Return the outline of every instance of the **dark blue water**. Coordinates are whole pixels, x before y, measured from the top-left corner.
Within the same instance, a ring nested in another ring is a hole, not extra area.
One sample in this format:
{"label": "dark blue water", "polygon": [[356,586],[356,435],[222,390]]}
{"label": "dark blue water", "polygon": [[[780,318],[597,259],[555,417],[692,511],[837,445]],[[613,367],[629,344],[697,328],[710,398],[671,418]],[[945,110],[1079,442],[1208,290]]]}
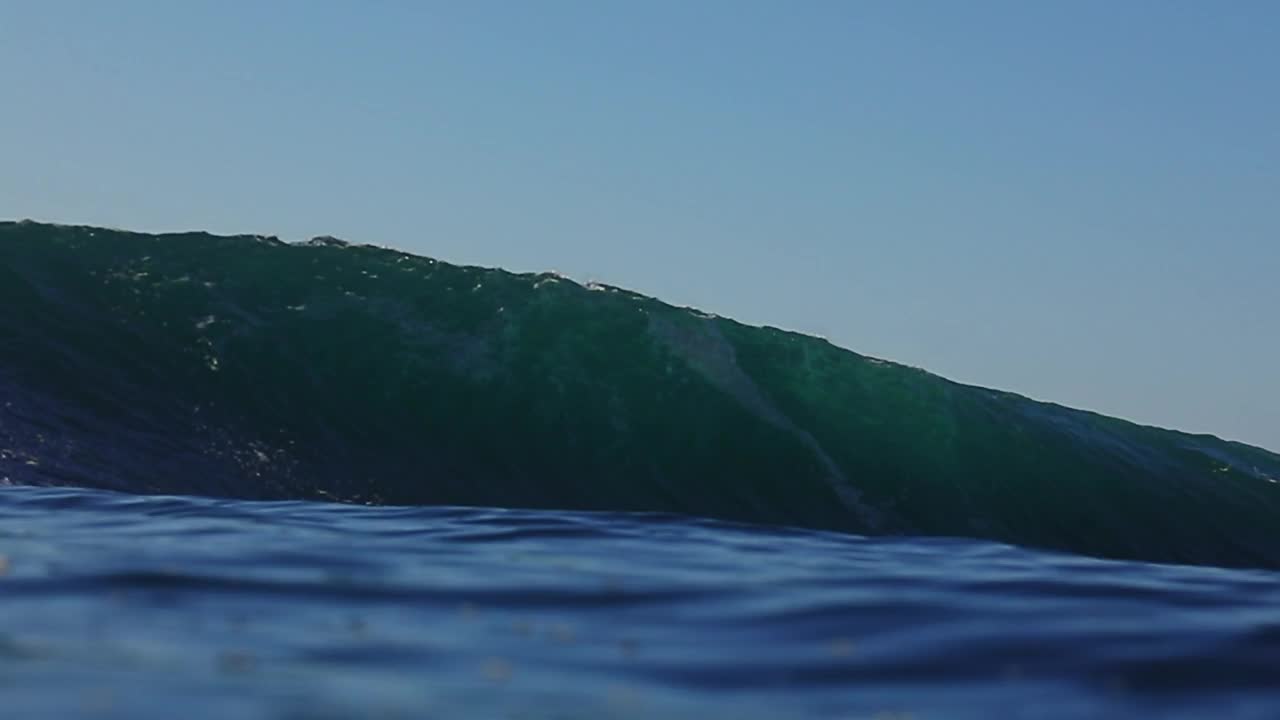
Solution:
{"label": "dark blue water", "polygon": [[32,718],[837,718],[1280,718],[1280,455],[1207,436],[1167,431],[955,382],[781,330],[754,328],[614,288],[473,268],[325,239],[294,246],[261,236],[147,235],[95,228],[0,222],[0,720]]}
{"label": "dark blue water", "polygon": [[122,495],[97,491],[0,487],[0,714],[7,718],[767,718],[1280,718],[1280,575],[1272,572],[1105,561],[968,540],[863,537],[719,523],[666,516],[449,508],[372,508],[304,502],[268,503]]}

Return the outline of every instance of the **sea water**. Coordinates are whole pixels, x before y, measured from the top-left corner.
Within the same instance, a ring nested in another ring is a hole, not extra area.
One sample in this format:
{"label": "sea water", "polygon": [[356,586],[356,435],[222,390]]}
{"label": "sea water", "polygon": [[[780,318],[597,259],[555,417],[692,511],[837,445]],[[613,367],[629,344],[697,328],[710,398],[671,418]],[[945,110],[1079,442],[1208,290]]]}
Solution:
{"label": "sea water", "polygon": [[582,286],[552,273],[513,274],[323,238],[292,245],[267,236],[150,235],[98,228],[0,221],[0,718],[634,718],[757,719],[1280,718],[1280,455],[1220,438],[1165,430],[958,382],[777,328],[753,327],[610,286]]}
{"label": "sea water", "polygon": [[488,508],[377,508],[310,502],[255,502],[126,495],[89,489],[0,488],[0,700],[5,718],[699,718],[981,719],[994,718],[1277,718],[1280,714],[1280,577],[1274,572],[1109,561],[964,539],[909,537],[880,538],[719,522],[670,515],[529,511]]}

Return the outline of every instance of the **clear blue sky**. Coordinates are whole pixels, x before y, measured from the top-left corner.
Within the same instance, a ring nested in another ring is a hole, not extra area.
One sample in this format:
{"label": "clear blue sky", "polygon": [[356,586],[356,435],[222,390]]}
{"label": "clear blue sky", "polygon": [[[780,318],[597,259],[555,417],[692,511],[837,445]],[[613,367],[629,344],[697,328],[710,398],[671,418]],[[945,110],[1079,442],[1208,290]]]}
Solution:
{"label": "clear blue sky", "polygon": [[560,272],[624,286],[743,320],[821,334],[851,349],[920,366],[952,378],[1165,426],[1280,446],[1280,2],[710,2],[332,2],[0,0],[0,215],[154,230],[195,228],[301,238],[327,233],[466,263]]}

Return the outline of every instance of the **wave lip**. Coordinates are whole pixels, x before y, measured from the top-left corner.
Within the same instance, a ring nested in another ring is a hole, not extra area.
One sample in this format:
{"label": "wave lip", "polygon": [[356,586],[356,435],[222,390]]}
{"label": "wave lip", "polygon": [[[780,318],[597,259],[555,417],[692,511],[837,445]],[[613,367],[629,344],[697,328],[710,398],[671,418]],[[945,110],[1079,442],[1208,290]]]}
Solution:
{"label": "wave lip", "polygon": [[467,267],[325,237],[297,245],[262,236],[158,235],[24,222],[0,224],[0,482],[253,499],[332,499],[373,504],[452,505],[670,512],[733,520],[865,533],[974,537],[1115,558],[1280,568],[1280,456],[1248,445],[1150,427],[950,381],[923,371],[857,354],[801,334],[748,326],[605,285],[582,286],[559,276]]}

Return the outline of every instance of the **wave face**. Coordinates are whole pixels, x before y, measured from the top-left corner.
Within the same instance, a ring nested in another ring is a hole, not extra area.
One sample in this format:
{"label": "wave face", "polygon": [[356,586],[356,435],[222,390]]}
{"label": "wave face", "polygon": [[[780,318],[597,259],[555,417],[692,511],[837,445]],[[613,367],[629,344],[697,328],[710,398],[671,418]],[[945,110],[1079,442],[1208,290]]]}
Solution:
{"label": "wave face", "polygon": [[861,533],[974,537],[1116,558],[1280,568],[1280,456],[1248,445],[1149,427],[946,380],[923,371],[859,355],[815,338],[706,315],[613,287],[578,284],[556,276],[457,266],[394,251],[322,238],[298,245],[260,236],[154,235],[23,222],[0,226],[0,482],[253,499],[328,499],[375,504],[487,506],[661,512]]}

